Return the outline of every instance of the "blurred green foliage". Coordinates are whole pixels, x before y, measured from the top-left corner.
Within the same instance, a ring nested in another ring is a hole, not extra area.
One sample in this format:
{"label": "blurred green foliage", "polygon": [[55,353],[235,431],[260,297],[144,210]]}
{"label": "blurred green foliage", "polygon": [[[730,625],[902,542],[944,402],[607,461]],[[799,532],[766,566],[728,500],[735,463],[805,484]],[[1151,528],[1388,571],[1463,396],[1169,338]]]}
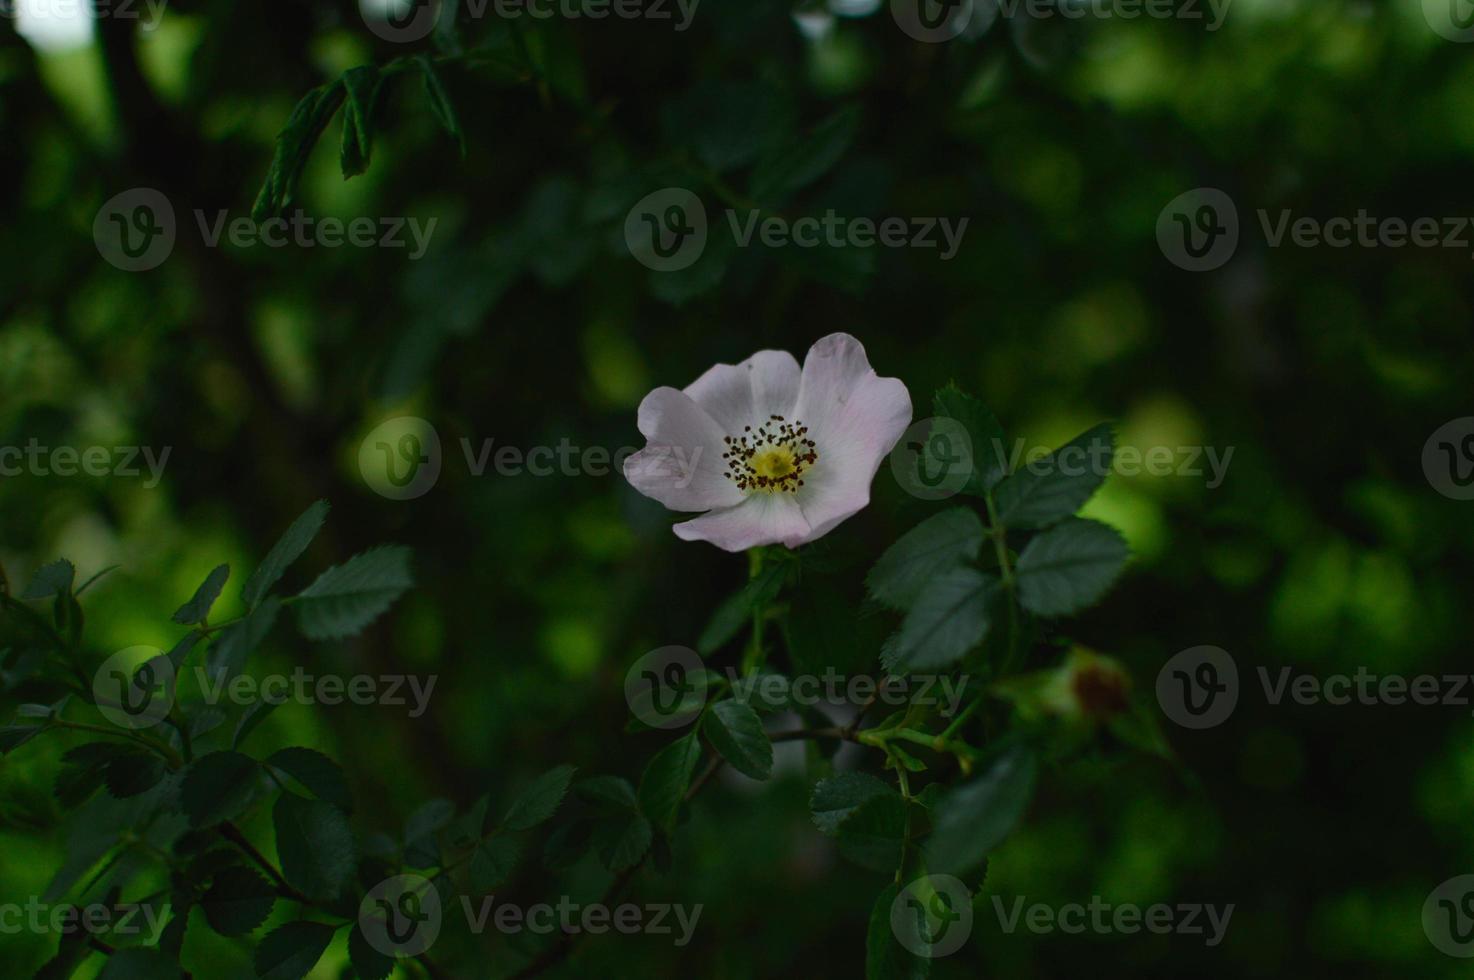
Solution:
{"label": "blurred green foliage", "polygon": [[[316,569],[386,538],[415,548],[417,587],[390,616],[351,644],[310,646],[278,634],[261,652],[268,666],[440,674],[434,710],[417,719],[376,708],[282,708],[261,726],[262,743],[324,745],[350,774],[364,830],[394,832],[424,797],[507,800],[534,775],[562,762],[633,778],[660,740],[624,730],[623,671],[647,649],[696,640],[714,604],[744,581],[740,560],[674,539],[665,512],[614,476],[473,476],[460,444],[638,446],[633,411],[644,392],[768,346],[798,352],[832,329],[860,336],[879,371],[925,393],[953,378],[980,395],[1032,446],[1057,446],[1103,416],[1117,419],[1119,445],[1234,447],[1227,478],[1114,476],[1085,512],[1122,528],[1138,557],[1114,599],[1078,624],[1080,639],[1127,662],[1145,692],[1170,654],[1206,642],[1233,652],[1247,689],[1232,720],[1206,733],[1169,732],[1184,766],[1106,753],[1045,774],[1027,823],[991,860],[987,891],[1044,901],[1233,902],[1237,911],[1220,948],[1190,936],[1002,935],[984,895],[973,940],[933,975],[1047,977],[1109,967],[1141,976],[1453,976],[1464,969],[1423,938],[1418,915],[1429,888],[1474,866],[1472,725],[1459,707],[1270,707],[1253,670],[1467,672],[1474,521],[1424,481],[1419,455],[1429,432],[1470,410],[1470,256],[1453,249],[1267,249],[1255,214],[1470,216],[1467,171],[1474,148],[1474,61],[1428,28],[1415,4],[1234,1],[1219,32],[1188,20],[1000,20],[981,35],[930,46],[905,37],[883,8],[855,18],[769,1],[704,0],[687,32],[657,21],[462,21],[463,42],[527,56],[532,69],[453,65],[441,71],[466,147],[445,135],[417,82],[387,89],[366,173],[342,180],[335,120],[307,162],[296,204],[313,216],[437,218],[430,249],[203,247],[193,211],[248,215],[282,127],[301,95],[359,64],[385,65],[408,51],[369,32],[353,3],[175,0],[153,30],[106,18],[85,48],[39,51],[1,24],[0,445],[170,447],[164,480],[23,475],[0,477],[0,563],[14,584],[58,554],[87,574],[120,565],[88,594],[89,642],[100,651],[171,641],[166,619],[220,561],[250,569],[285,525],[315,498],[332,499],[336,517],[308,555]],[[720,783],[696,802],[669,876],[641,879],[641,898],[706,904],[691,946],[652,936],[608,937],[581,946],[569,975],[860,976],[864,923],[880,878],[842,863],[808,819],[800,749],[781,745],[776,784]],[[800,200],[805,213],[968,216],[967,238],[951,262],[923,249],[801,255],[715,248],[688,275],[651,273],[628,256],[619,230],[630,204],[662,186],[689,186],[715,211],[761,149],[852,106],[854,141]],[[50,779],[66,743],[53,740],[0,762],[0,895],[39,895],[64,854]],[[1155,224],[1165,202],[1196,186],[1222,187],[1238,202],[1244,240],[1231,264],[1208,275],[1179,272],[1157,250]],[[431,419],[444,442],[444,473],[428,495],[401,503],[374,494],[357,471],[360,439],[396,414]],[[179,218],[176,251],[155,271],[128,274],[100,260],[91,225],[104,200],[140,185],[164,191]],[[926,513],[881,470],[874,504],[835,533],[840,560],[861,562]],[[219,939],[189,967],[220,976],[246,973],[250,946]],[[23,976],[51,956],[48,937],[3,935],[8,963]],[[333,976],[347,955],[335,947],[315,975]]]}

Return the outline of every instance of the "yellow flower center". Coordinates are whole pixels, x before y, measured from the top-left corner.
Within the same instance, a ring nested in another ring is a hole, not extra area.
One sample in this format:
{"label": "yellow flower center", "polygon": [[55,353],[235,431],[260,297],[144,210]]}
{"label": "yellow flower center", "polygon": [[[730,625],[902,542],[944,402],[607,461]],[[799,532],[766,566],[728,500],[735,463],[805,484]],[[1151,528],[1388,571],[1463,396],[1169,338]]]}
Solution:
{"label": "yellow flower center", "polygon": [[782,416],[773,415],[754,432],[752,426],[745,426],[742,436],[724,438],[728,450],[722,454],[727,466],[726,476],[743,491],[794,492],[804,485],[803,474],[818,458],[814,441],[807,438],[808,428],[798,421],[789,424]]}

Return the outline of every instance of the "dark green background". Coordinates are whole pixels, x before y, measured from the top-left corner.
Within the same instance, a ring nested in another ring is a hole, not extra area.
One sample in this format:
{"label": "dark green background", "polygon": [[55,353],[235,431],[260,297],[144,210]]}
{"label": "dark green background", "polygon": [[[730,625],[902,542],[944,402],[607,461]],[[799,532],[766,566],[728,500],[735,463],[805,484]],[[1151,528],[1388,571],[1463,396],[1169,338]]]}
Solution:
{"label": "dark green background", "polygon": [[[859,336],[881,374],[903,378],[924,417],[932,390],[952,378],[990,403],[1012,435],[1052,447],[1104,417],[1118,420],[1121,445],[1234,447],[1227,479],[1114,476],[1085,512],[1121,527],[1137,555],[1121,586],[1072,633],[1127,663],[1148,698],[1163,660],[1199,643],[1229,649],[1247,683],[1235,716],[1203,734],[1164,725],[1183,766],[1107,747],[1045,774],[1025,826],[994,856],[986,893],[1049,902],[1233,902],[1228,938],[1216,949],[1191,936],[1002,935],[985,895],[971,943],[936,976],[1459,976],[1467,966],[1434,950],[1419,925],[1423,899],[1438,882],[1473,869],[1474,746],[1468,707],[1268,706],[1253,668],[1416,673],[1469,670],[1471,505],[1439,496],[1422,476],[1423,443],[1440,424],[1471,413],[1471,249],[1268,249],[1255,214],[1473,216],[1474,50],[1434,34],[1416,5],[1234,2],[1220,32],[1186,20],[998,22],[981,37],[928,46],[906,37],[883,8],[806,41],[784,3],[703,0],[688,32],[654,20],[520,22],[537,73],[445,67],[467,150],[439,130],[416,78],[400,79],[381,108],[372,166],[348,183],[338,174],[336,121],[308,163],[298,203],[311,215],[438,218],[429,254],[412,263],[402,249],[201,248],[193,210],[247,215],[292,104],[345,69],[407,53],[373,37],[351,3],[175,2],[150,33],[110,19],[89,48],[39,53],[0,23],[0,444],[172,446],[165,480],[0,477],[0,561],[14,584],[57,555],[89,573],[122,564],[85,599],[92,650],[172,642],[168,616],[218,561],[237,569],[218,614],[229,615],[246,572],[312,499],[332,500],[330,523],[290,583],[381,540],[413,546],[418,588],[353,643],[310,645],[278,629],[255,669],[439,674],[432,710],[416,721],[395,708],[283,708],[264,727],[265,744],[316,744],[344,763],[360,801],[357,829],[392,831],[426,797],[506,799],[533,775],[560,761],[635,778],[662,737],[624,734],[623,671],[638,655],[667,643],[693,643],[715,604],[746,577],[742,558],[674,538],[668,514],[614,476],[471,476],[458,444],[639,446],[634,409],[645,392],[770,346],[795,352],[836,329]],[[808,779],[797,763],[759,791],[723,782],[704,793],[677,839],[674,873],[639,878],[636,899],[706,904],[693,944],[678,950],[659,937],[606,937],[584,945],[569,975],[860,976],[865,916],[887,878],[843,864],[807,818]],[[849,105],[860,113],[855,139],[831,171],[783,205],[791,213],[969,217],[963,249],[950,263],[923,249],[798,254],[750,249],[668,280],[630,259],[620,230],[631,203],[666,185],[692,188],[713,214],[747,186],[746,163],[707,174],[701,146],[742,161]],[[0,762],[0,896],[16,901],[43,890],[64,846],[50,783],[64,740],[51,738]],[[1168,200],[1199,185],[1222,188],[1237,202],[1244,240],[1228,266],[1202,275],[1177,270],[1156,246],[1156,219]],[[430,419],[445,444],[445,473],[427,496],[401,503],[372,494],[357,468],[360,438],[396,414]],[[102,202],[134,186],[160,189],[180,216],[179,246],[158,270],[126,274],[100,260],[91,229]],[[930,512],[881,471],[873,505],[830,535],[839,555],[861,571],[893,537]],[[247,975],[249,948],[194,930],[184,964],[202,977]],[[599,871],[566,882],[525,869],[512,888],[519,899],[599,890]],[[0,936],[9,974],[26,975],[50,955],[55,937]],[[465,40],[513,51],[512,26],[491,20],[463,23]],[[500,969],[501,940],[469,959],[468,976]],[[314,976],[334,976],[347,959],[337,947]],[[477,948],[448,933],[440,959]]]}

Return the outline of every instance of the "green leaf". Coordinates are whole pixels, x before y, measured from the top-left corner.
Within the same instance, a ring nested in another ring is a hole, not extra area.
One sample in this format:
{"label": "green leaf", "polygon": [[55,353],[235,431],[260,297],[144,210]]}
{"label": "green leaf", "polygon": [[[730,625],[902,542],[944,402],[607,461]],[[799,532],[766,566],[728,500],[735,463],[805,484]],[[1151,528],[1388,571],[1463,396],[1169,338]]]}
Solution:
{"label": "green leaf", "polygon": [[346,95],[342,123],[342,139],[340,155],[340,168],[345,179],[363,173],[371,159],[373,132],[373,119],[379,88],[379,72],[376,66],[358,66],[347,70],[341,77]]}
{"label": "green leaf", "polygon": [[194,828],[206,827],[232,819],[244,810],[252,797],[260,776],[257,761],[235,751],[218,751],[200,757],[187,769],[180,787],[180,802]]}
{"label": "green leaf", "polygon": [[248,658],[266,637],[276,622],[282,603],[275,597],[270,597],[240,621],[225,628],[210,649],[206,659],[208,669],[213,679],[222,684],[241,673]]}
{"label": "green leaf", "polygon": [[556,827],[548,836],[543,849],[542,859],[544,867],[552,871],[565,871],[575,866],[590,849],[595,822],[588,820],[576,820]]}
{"label": "green leaf", "polygon": [[28,726],[6,726],[0,727],[0,754],[7,754],[29,741],[45,729],[45,725],[32,725]]}
{"label": "green leaf", "polygon": [[254,609],[265,597],[286,571],[302,554],[320,531],[329,509],[328,502],[319,499],[298,517],[273,547],[261,564],[247,581],[242,592],[242,598],[247,606]]}
{"label": "green leaf", "polygon": [[982,522],[971,509],[955,507],[932,516],[902,536],[884,552],[868,574],[866,584],[872,597],[893,609],[906,610],[912,605],[930,580],[941,572],[977,560],[986,534]]}
{"label": "green leaf", "polygon": [[840,823],[859,806],[875,796],[896,795],[895,789],[871,774],[853,771],[848,771],[820,781],[815,785],[811,796],[810,807],[813,822],[826,836],[835,834]]}
{"label": "green leaf", "polygon": [[330,568],[298,596],[296,606],[302,632],[310,639],[338,639],[357,634],[390,607],[413,583],[409,565],[410,549],[400,546],[381,546],[357,555],[342,565]]}
{"label": "green leaf", "polygon": [[845,857],[862,866],[876,871],[893,871],[899,864],[906,827],[907,802],[898,794],[891,793],[871,797],[858,805],[838,823],[835,836],[841,852]]}
{"label": "green leaf", "polygon": [[353,834],[343,811],[334,805],[317,800],[309,800],[284,791],[273,809],[273,820],[282,871],[288,882],[309,896],[321,899],[331,899],[337,896],[353,877],[356,863]]}
{"label": "green leaf", "polygon": [[279,704],[275,701],[260,700],[251,705],[238,719],[232,738],[231,749],[238,749],[249,736],[270,714]]}
{"label": "green leaf", "polygon": [[307,159],[324,129],[342,103],[345,91],[340,79],[311,90],[299,100],[276,139],[273,157],[265,179],[252,207],[252,219],[258,223],[279,213],[295,199],[296,188]]}
{"label": "green leaf", "polygon": [[71,562],[65,559],[59,559],[39,568],[19,597],[25,600],[41,600],[70,594],[75,576],[75,569]]}
{"label": "green leaf", "polygon": [[901,884],[892,882],[880,893],[872,907],[867,927],[865,980],[924,980],[930,974],[930,960],[914,955],[898,941],[892,922],[892,908],[901,890]]}
{"label": "green leaf", "polygon": [[829,578],[806,574],[803,587],[794,591],[790,600],[784,635],[789,647],[794,671],[800,674],[823,675],[828,669],[847,676],[868,672],[873,666],[874,652],[883,636],[884,624],[879,616],[863,614],[858,610],[862,597],[857,583],[841,583]]}
{"label": "green leaf", "polygon": [[108,957],[97,977],[101,980],[174,980],[182,975],[180,967],[161,951],[140,947],[117,950]]}
{"label": "green leaf", "polygon": [[899,745],[893,743],[886,746],[888,755],[887,768],[903,768],[911,772],[921,772],[926,770],[926,764]]}
{"label": "green leaf", "polygon": [[751,181],[751,196],[761,205],[778,205],[794,192],[816,181],[836,165],[852,143],[858,129],[860,114],[855,106],[844,107],[819,123],[807,134],[763,156],[755,166]]}
{"label": "green leaf", "polygon": [[372,946],[363,932],[361,924],[355,921],[350,932],[348,947],[350,963],[359,980],[385,980],[394,970],[395,960]]}
{"label": "green leaf", "polygon": [[300,980],[311,971],[331,943],[336,930],[333,926],[304,920],[287,923],[267,934],[256,949],[254,960],[256,975],[261,980]]}
{"label": "green leaf", "polygon": [[978,865],[1019,823],[1032,796],[1036,770],[1035,757],[1025,748],[1014,748],[998,758],[984,774],[944,795],[935,808],[933,831],[925,850],[928,867],[935,871],[960,875]]}
{"label": "green leaf", "polygon": [[250,868],[236,864],[216,874],[209,888],[200,900],[200,906],[210,926],[218,933],[228,936],[243,935],[254,930],[267,920],[276,901],[276,891],[272,883]]}
{"label": "green leaf", "polygon": [[422,72],[425,93],[429,101],[432,113],[441,126],[456,140],[462,156],[466,153],[466,141],[456,113],[432,60],[427,55],[418,55],[415,60]]}
{"label": "green leaf", "polygon": [[722,282],[734,260],[737,247],[732,237],[724,235],[710,238],[699,258],[690,267],[664,272],[650,271],[647,278],[648,289],[655,298],[672,306],[681,307],[693,299],[715,288]]}
{"label": "green leaf", "polygon": [[505,829],[516,831],[526,830],[541,824],[551,817],[563,800],[576,767],[569,765],[560,765],[538,778],[509,808],[503,821]]}
{"label": "green leaf", "polygon": [[62,805],[69,808],[78,806],[102,786],[107,766],[126,750],[123,746],[110,742],[96,742],[75,747],[64,754],[54,784],[54,794]]}
{"label": "green leaf", "polygon": [[[438,835],[452,824],[455,817],[455,806],[448,800],[438,798],[427,801],[410,814],[405,823],[404,835],[406,863],[414,867],[427,867],[443,863]],[[474,835],[478,840],[482,833],[482,822],[475,826]]]}
{"label": "green leaf", "polygon": [[387,956],[373,947],[364,934],[363,926],[356,921],[348,934],[348,960],[360,980],[385,980],[394,970],[394,956]]}
{"label": "green leaf", "polygon": [[1020,554],[1015,572],[1021,605],[1032,612],[1047,617],[1071,615],[1093,605],[1107,592],[1121,572],[1131,554],[1123,536],[1112,527],[1093,520],[1072,518],[1033,538]]}
{"label": "green leaf", "polygon": [[574,787],[574,796],[598,808],[635,811],[638,804],[634,788],[626,779],[610,775],[601,775],[580,780]]}
{"label": "green leaf", "polygon": [[783,674],[764,670],[759,670],[737,679],[731,685],[731,697],[749,706],[760,715],[788,710],[792,704],[791,680]]}
{"label": "green leaf", "polygon": [[[1003,444],[1003,429],[993,412],[980,400],[963,392],[954,385],[949,385],[936,391],[933,400],[933,411],[936,416],[953,420],[962,426],[967,433],[971,445],[970,474],[961,491],[981,497],[1001,481],[1006,473],[1006,456]],[[957,465],[949,460],[947,465]]]}
{"label": "green leaf", "polygon": [[999,522],[1005,527],[1030,529],[1047,527],[1073,515],[1104,481],[1109,471],[1113,451],[1114,435],[1110,424],[1101,424],[1083,433],[1053,453],[1013,473],[997,487],[995,499]]}
{"label": "green leaf", "polygon": [[717,752],[737,771],[754,779],[765,780],[771,775],[773,760],[773,748],[756,712],[747,704],[733,700],[726,700],[715,705],[703,718],[702,729]]}
{"label": "green leaf", "polygon": [[4,664],[12,657],[27,654],[41,655],[48,651],[61,649],[65,645],[45,618],[19,600],[0,592],[0,664]]}
{"label": "green leaf", "polygon": [[731,641],[750,621],[754,610],[766,605],[776,597],[789,571],[787,563],[770,563],[764,568],[740,590],[727,598],[719,605],[697,641],[697,652],[704,656],[710,655]]}
{"label": "green leaf", "polygon": [[704,79],[674,98],[661,110],[662,128],[668,143],[691,146],[699,160],[715,172],[722,173],[750,164],[793,127],[792,96],[780,86],[770,81],[733,81],[722,79]]}
{"label": "green leaf", "polygon": [[997,579],[970,567],[961,567],[942,573],[931,580],[915,600],[897,632],[886,643],[881,655],[882,663],[893,673],[939,668],[952,664],[985,639],[992,620],[991,606],[1001,587]]}
{"label": "green leaf", "polygon": [[228,564],[222,564],[213,569],[188,602],[183,605],[174,613],[172,618],[175,623],[190,625],[204,623],[230,575],[230,568]]}
{"label": "green leaf", "polygon": [[161,757],[146,749],[127,747],[126,751],[119,754],[108,763],[104,770],[104,782],[108,791],[114,798],[125,799],[142,794],[158,785],[169,772]]}
{"label": "green leaf", "polygon": [[517,838],[498,835],[479,841],[473,853],[469,867],[469,878],[472,890],[479,894],[489,893],[501,885],[511,874],[521,853],[521,844]]}
{"label": "green leaf", "polygon": [[1155,704],[1133,698],[1130,709],[1112,718],[1109,724],[1109,731],[1124,744],[1164,759],[1172,759],[1172,750],[1161,727]]}
{"label": "green leaf", "polygon": [[667,746],[653,757],[643,772],[637,794],[641,811],[661,833],[669,835],[673,829],[678,812],[701,752],[694,730]]}
{"label": "green leaf", "polygon": [[352,796],[342,770],[336,762],[317,750],[301,747],[289,747],[275,752],[266,760],[267,764],[285,772],[304,786],[320,799],[347,811],[352,809]]}
{"label": "green leaf", "polygon": [[650,847],[653,839],[653,827],[647,818],[637,813],[631,813],[622,817],[601,820],[594,826],[591,842],[598,852],[601,861],[608,870],[616,873],[626,870],[643,858]]}

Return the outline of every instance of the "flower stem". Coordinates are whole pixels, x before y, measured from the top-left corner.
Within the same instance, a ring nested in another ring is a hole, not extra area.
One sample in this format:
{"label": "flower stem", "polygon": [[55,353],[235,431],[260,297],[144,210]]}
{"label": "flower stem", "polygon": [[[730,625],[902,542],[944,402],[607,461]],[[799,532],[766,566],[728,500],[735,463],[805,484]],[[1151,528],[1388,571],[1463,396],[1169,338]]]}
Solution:
{"label": "flower stem", "polygon": [[[742,672],[744,677],[762,666],[765,660],[765,652],[763,646],[763,629],[766,611],[763,603],[754,602],[752,608],[752,628],[750,642],[743,659]],[[763,557],[761,548],[752,548],[747,552],[749,564],[749,584],[755,581],[762,571]]]}

